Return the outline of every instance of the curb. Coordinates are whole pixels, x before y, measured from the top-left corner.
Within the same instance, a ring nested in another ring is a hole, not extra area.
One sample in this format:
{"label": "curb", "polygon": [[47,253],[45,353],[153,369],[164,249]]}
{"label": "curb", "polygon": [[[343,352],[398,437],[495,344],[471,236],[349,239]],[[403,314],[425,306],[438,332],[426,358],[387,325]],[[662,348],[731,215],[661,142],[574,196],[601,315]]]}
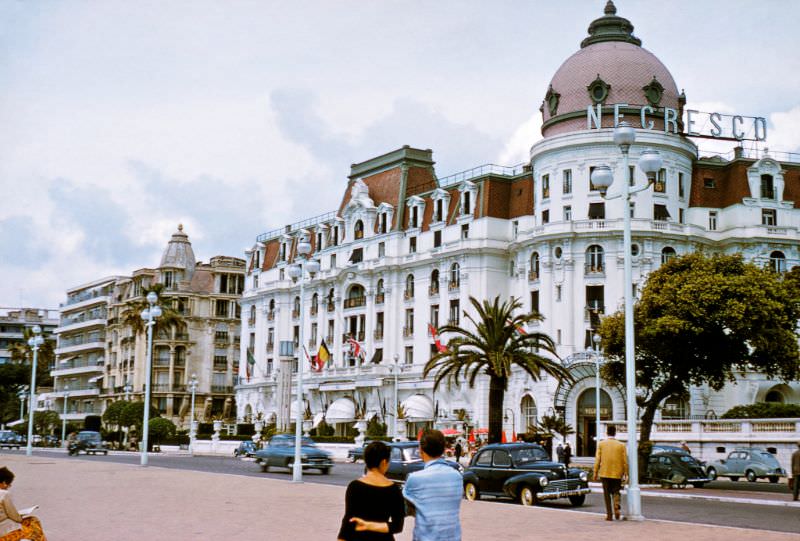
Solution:
{"label": "curb", "polygon": [[[800,502],[753,498],[740,498],[725,496],[673,493],[653,492],[641,491],[641,497],[675,499],[715,501],[719,502],[784,507],[800,508]],[[592,493],[602,494],[602,488],[592,486]],[[620,493],[625,494],[628,493],[624,488]]]}

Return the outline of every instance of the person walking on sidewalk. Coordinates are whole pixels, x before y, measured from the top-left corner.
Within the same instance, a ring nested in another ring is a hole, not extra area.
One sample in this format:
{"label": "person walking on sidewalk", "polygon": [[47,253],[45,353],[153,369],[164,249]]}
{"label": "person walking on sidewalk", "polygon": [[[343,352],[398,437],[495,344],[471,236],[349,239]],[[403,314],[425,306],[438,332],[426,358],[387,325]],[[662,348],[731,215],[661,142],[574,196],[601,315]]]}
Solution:
{"label": "person walking on sidewalk", "polygon": [[566,442],[563,449],[563,462],[566,467],[569,468],[572,456],[572,452],[571,447],[569,442]]}
{"label": "person walking on sidewalk", "polygon": [[800,442],[798,442],[798,449],[792,454],[791,461],[791,466],[793,486],[793,500],[798,502],[798,496],[800,493]]}
{"label": "person walking on sidewalk", "polygon": [[413,535],[413,541],[461,541],[460,508],[463,492],[461,473],[447,464],[442,457],[445,447],[445,438],[440,430],[425,430],[421,435],[419,443],[420,455],[425,464],[423,469],[408,475],[403,494],[409,505],[409,514],[415,516],[415,525]]}
{"label": "person walking on sidewalk", "polygon": [[455,457],[457,463],[460,463],[460,457],[461,459],[463,449],[460,441],[457,441],[454,450]]}
{"label": "person walking on sidewalk", "polygon": [[607,438],[598,443],[594,467],[594,478],[601,480],[606,511],[606,521],[612,521],[612,499],[613,501],[613,517],[620,521],[620,491],[622,483],[626,476],[628,465],[625,445],[615,439],[617,428],[613,425],[607,425]]}

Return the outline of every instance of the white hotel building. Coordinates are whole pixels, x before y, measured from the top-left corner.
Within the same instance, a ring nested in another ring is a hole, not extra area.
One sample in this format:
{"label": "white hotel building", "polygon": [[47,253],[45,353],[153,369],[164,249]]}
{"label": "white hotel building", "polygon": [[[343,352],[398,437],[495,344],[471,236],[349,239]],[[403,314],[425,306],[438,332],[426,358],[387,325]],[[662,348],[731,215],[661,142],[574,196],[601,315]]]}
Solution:
{"label": "white hotel building", "polygon": [[[665,109],[673,109],[682,120],[686,99],[666,67],[633,36],[633,26],[608,3],[604,16],[594,21],[579,50],[564,62],[542,93],[543,138],[531,148],[530,163],[515,167],[484,166],[438,179],[431,151],[405,147],[353,166],[338,210],[259,236],[248,256],[248,273],[242,303],[242,359],[251,351],[255,361],[249,378],[243,362],[236,390],[238,417],[243,420],[259,414],[278,420],[286,399],[278,393],[279,342],[296,341],[302,321],[306,347],[313,358],[323,338],[334,356],[322,372],[304,371],[304,395],[315,422],[323,418],[339,430],[356,420],[364,404],[367,418],[377,413],[392,431],[397,361],[397,399],[407,415],[397,423],[410,435],[423,426],[460,427],[464,413],[473,427],[488,426],[488,380],[471,387],[433,389],[432,378],[421,377],[434,345],[427,326],[462,321],[469,298],[523,298],[526,310],[539,310],[546,319],[537,328],[556,340],[559,356],[572,372],[576,382],[562,385],[548,377],[536,383],[518,371],[506,392],[506,431],[520,432],[547,411],[558,411],[578,431],[571,439],[578,455],[593,453],[595,364],[589,349],[596,318],[621,308],[623,295],[623,208],[620,199],[606,201],[590,184],[591,168],[606,163],[620,179],[623,159],[613,139],[614,104],[629,104],[619,109],[637,130],[637,141],[630,149],[632,167],[646,147],[658,149],[665,165],[653,187],[633,197],[633,281],[637,290],[667,258],[701,249],[710,252],[743,253],[747,259],[783,270],[798,263],[800,164],[788,157],[739,149],[730,158],[700,156],[693,140],[664,128]],[[693,387],[689,396],[669,399],[659,415],[663,418],[711,418],[738,404],[766,401],[800,402],[800,383],[782,384],[752,372],[719,392]],[[299,285],[290,281],[286,267],[294,260],[299,236],[308,235],[322,270],[305,285],[304,313],[299,318]],[[609,421],[625,419],[624,389],[605,387],[602,392],[601,416]],[[354,336],[367,350],[364,363],[347,356],[346,335]],[[589,130],[586,108],[602,106],[602,127]],[[633,180],[644,183],[644,174],[636,168]],[[653,129],[641,129],[640,119],[653,122]]]}

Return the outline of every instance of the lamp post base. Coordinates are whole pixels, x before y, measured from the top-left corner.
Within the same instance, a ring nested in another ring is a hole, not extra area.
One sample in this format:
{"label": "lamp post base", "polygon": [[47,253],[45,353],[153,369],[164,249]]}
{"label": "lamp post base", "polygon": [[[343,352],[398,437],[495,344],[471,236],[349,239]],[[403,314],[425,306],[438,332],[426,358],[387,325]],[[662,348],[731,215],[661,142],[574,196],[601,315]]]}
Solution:
{"label": "lamp post base", "polygon": [[641,489],[637,486],[635,487],[629,487],[627,490],[627,509],[626,520],[631,521],[644,521],[645,519],[641,511]]}

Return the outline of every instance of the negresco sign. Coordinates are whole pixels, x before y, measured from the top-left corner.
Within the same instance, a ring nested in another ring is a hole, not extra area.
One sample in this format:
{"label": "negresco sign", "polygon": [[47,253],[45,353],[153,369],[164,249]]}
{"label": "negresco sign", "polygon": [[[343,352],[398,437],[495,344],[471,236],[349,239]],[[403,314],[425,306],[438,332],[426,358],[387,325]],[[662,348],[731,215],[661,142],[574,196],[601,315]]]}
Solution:
{"label": "negresco sign", "polygon": [[[630,106],[624,103],[612,104],[614,120],[614,126],[626,118],[626,114],[639,114],[639,127],[632,123],[636,127],[651,130],[655,129],[655,125],[652,119],[653,116],[663,117],[663,132],[668,133],[681,134],[687,136],[729,140],[737,140],[766,141],[767,127],[766,119],[762,117],[751,117],[739,115],[731,115],[714,112],[707,113],[685,108],[683,119],[679,118],[678,110],[667,107],[658,109],[649,105],[641,106]],[[599,129],[602,125],[603,107],[600,103],[595,106],[587,106],[587,129]],[[682,125],[685,131],[679,131],[679,119]]]}

